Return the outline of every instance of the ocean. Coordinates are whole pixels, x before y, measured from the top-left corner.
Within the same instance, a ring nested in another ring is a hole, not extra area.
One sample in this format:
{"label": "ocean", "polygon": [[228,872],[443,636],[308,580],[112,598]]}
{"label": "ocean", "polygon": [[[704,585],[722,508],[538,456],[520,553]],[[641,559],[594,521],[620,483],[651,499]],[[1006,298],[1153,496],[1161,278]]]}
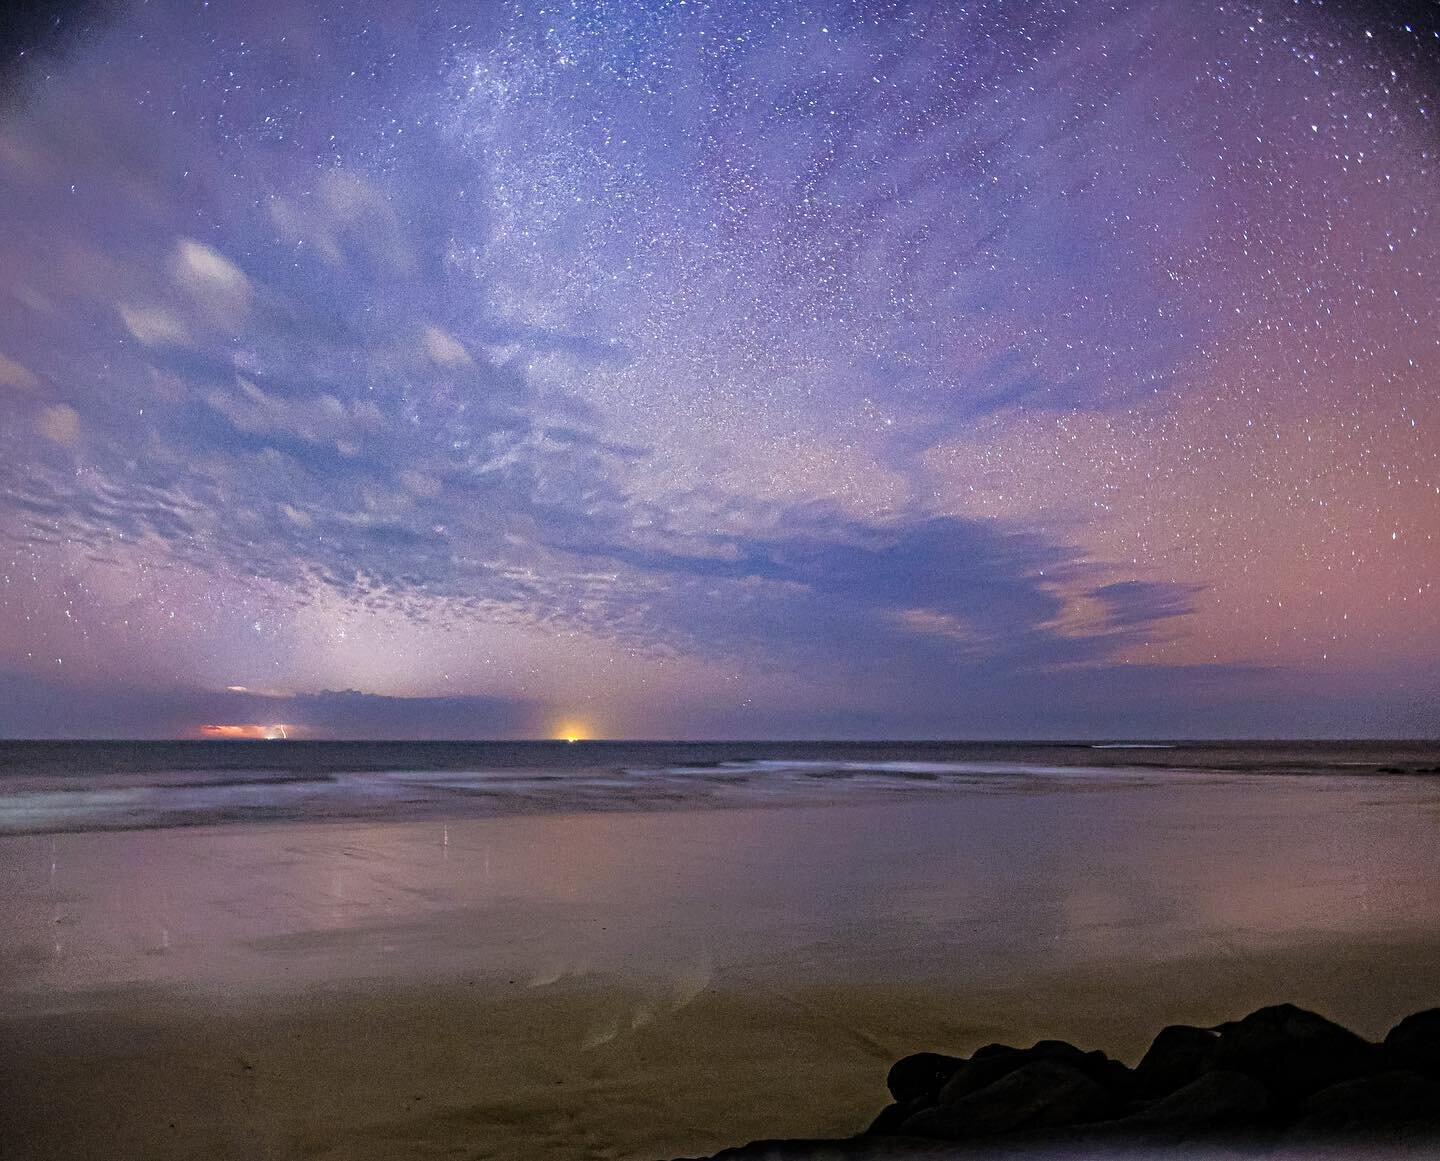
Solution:
{"label": "ocean", "polygon": [[890,797],[1036,789],[1081,778],[1112,785],[1269,775],[1383,776],[1440,774],[1440,744],[1429,742],[609,742],[277,742],[160,742],[0,741],[0,835],[261,822],[503,816],[528,813],[801,805],[866,801]]}

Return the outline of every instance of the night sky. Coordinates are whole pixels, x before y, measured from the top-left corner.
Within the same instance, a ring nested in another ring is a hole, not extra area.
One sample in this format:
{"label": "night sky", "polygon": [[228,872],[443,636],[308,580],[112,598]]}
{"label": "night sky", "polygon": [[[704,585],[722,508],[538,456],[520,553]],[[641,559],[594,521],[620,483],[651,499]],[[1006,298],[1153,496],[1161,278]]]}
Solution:
{"label": "night sky", "polygon": [[946,737],[1432,735],[1440,729],[1440,10],[1313,2],[806,4],[775,2],[155,3],[52,7],[8,36],[0,79],[0,736],[192,736],[285,728],[292,737]]}

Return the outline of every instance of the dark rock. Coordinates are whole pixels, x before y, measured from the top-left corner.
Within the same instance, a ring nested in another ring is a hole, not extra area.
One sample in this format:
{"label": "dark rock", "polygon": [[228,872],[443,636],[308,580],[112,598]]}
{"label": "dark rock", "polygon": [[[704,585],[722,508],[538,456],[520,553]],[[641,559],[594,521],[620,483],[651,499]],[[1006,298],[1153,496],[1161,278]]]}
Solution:
{"label": "dark rock", "polygon": [[1192,1135],[1198,1130],[1227,1130],[1257,1123],[1270,1110],[1271,1100],[1266,1088],[1253,1077],[1233,1071],[1215,1070],[1206,1073],[1143,1110],[1114,1123],[1117,1129],[1154,1131],[1163,1130],[1180,1135]]}
{"label": "dark rock", "polygon": [[944,1085],[966,1061],[962,1058],[924,1052],[904,1057],[892,1066],[887,1077],[887,1086],[895,1101],[902,1104],[920,1100],[932,1102]]}
{"label": "dark rock", "polygon": [[1041,1041],[1027,1049],[990,1044],[965,1061],[928,1052],[905,1058],[891,1070],[890,1087],[898,1099],[882,1111],[866,1132],[846,1140],[760,1141],[716,1157],[744,1161],[890,1161],[898,1156],[950,1161],[1086,1154],[1148,1158],[1198,1146],[1225,1156],[1307,1156],[1320,1151],[1335,1158],[1381,1149],[1375,1156],[1440,1157],[1440,1008],[1418,1013],[1397,1024],[1382,1046],[1371,1044],[1321,1016],[1288,1004],[1265,1008],[1211,1030],[1174,1025],[1160,1032],[1134,1073],[1099,1052],[1085,1052],[1063,1041]]}
{"label": "dark rock", "polygon": [[902,1124],[917,1112],[929,1105],[918,1102],[895,1102],[885,1107],[861,1134],[863,1136],[886,1136],[898,1133]]}
{"label": "dark rock", "polygon": [[1097,1050],[1085,1054],[1080,1060],[1075,1062],[1076,1067],[1105,1089],[1109,1094],[1118,1099],[1129,1099],[1134,1090],[1134,1079],[1133,1072],[1129,1067]]}
{"label": "dark rock", "polygon": [[983,1088],[913,1115],[900,1126],[901,1135],[958,1140],[1029,1130],[1066,1126],[1100,1119],[1114,1111],[1114,1100],[1100,1084],[1069,1063],[1043,1058],[1027,1063]]}
{"label": "dark rock", "polygon": [[1440,1083],[1411,1071],[1397,1070],[1340,1083],[1313,1094],[1299,1105],[1286,1139],[1294,1141],[1386,1140],[1398,1135],[1440,1137]]}
{"label": "dark rock", "polygon": [[1393,1064],[1440,1078],[1440,1008],[1433,1008],[1407,1016],[1387,1034],[1384,1040],[1384,1048],[1389,1059]]}
{"label": "dark rock", "polygon": [[1129,1095],[1131,1071],[1119,1062],[1111,1059],[1102,1052],[1086,1052],[1064,1041],[1042,1040],[1029,1049],[1016,1049],[996,1044],[980,1050],[960,1066],[940,1090],[936,1103],[948,1104],[989,1086],[1019,1069],[1041,1061],[1054,1061],[1073,1067],[1114,1095]]}
{"label": "dark rock", "polygon": [[970,1060],[979,1060],[994,1056],[1007,1054],[1022,1051],[1012,1046],[998,1043],[990,1043],[976,1050],[971,1056]]}
{"label": "dark rock", "polygon": [[1170,1025],[1160,1031],[1134,1071],[1134,1083],[1137,1094],[1145,1096],[1159,1096],[1170,1093],[1190,1083],[1214,1067],[1219,1048],[1219,1036],[1215,1031],[1184,1025]]}
{"label": "dark rock", "polygon": [[1380,1062],[1378,1048],[1328,1019],[1287,1003],[1257,1010],[1239,1021],[1218,1025],[1219,1045],[1214,1067],[1244,1073],[1262,1082],[1281,1103],[1291,1103],[1330,1085],[1372,1073]]}

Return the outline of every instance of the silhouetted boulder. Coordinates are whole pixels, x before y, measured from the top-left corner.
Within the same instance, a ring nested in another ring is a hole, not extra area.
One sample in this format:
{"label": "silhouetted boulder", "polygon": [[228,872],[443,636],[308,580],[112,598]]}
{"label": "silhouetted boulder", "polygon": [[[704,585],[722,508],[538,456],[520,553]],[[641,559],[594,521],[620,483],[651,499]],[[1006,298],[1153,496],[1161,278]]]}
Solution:
{"label": "silhouetted boulder", "polygon": [[931,1106],[926,1102],[912,1101],[903,1103],[894,1102],[886,1106],[862,1132],[861,1136],[886,1136],[898,1133],[903,1123],[918,1112]]}
{"label": "silhouetted boulder", "polygon": [[1391,1064],[1440,1078],[1440,1008],[1433,1008],[1407,1016],[1387,1034],[1383,1043],[1387,1055]]}
{"label": "silhouetted boulder", "polygon": [[1351,1141],[1373,1140],[1380,1143],[1399,1137],[1440,1138],[1440,1082],[1411,1071],[1397,1070],[1336,1084],[1313,1094],[1300,1103],[1286,1138],[1290,1142]]}
{"label": "silhouetted boulder", "polygon": [[1162,1130],[1180,1137],[1195,1135],[1196,1131],[1227,1130],[1256,1123],[1270,1110],[1271,1098],[1265,1086],[1253,1077],[1233,1071],[1215,1070],[1206,1073],[1144,1109],[1115,1123],[1115,1128],[1142,1129],[1151,1135]]}
{"label": "silhouetted boulder", "polygon": [[940,1090],[966,1062],[963,1058],[928,1052],[923,1052],[904,1057],[892,1066],[887,1077],[887,1086],[896,1103],[905,1104],[919,1100],[933,1102]]}
{"label": "silhouetted boulder", "polygon": [[988,1086],[1022,1068],[1043,1061],[1062,1063],[1075,1069],[1111,1093],[1128,1095],[1131,1077],[1129,1068],[1098,1051],[1086,1052],[1064,1041],[1043,1039],[1027,1050],[1000,1045],[988,1046],[978,1051],[958,1068],[938,1093],[938,1104],[949,1104]]}
{"label": "silhouetted boulder", "polygon": [[1398,1023],[1381,1046],[1368,1043],[1324,1017],[1284,1003],[1209,1030],[1177,1025],[1162,1029],[1134,1072],[1100,1052],[1085,1052],[1063,1041],[1044,1040],[1025,1050],[994,1043],[964,1059],[927,1052],[904,1058],[890,1070],[889,1087],[897,1100],[882,1111],[865,1133],[840,1141],[764,1141],[716,1155],[738,1161],[887,1161],[899,1157],[958,1159],[1074,1155],[1150,1156],[1179,1147],[1218,1149],[1223,1156],[1302,1157],[1311,1152],[1338,1157],[1375,1148],[1399,1150],[1398,1156],[1440,1157],[1440,1009],[1425,1010]]}
{"label": "silhouetted boulder", "polygon": [[1009,1045],[998,1043],[990,1043],[976,1050],[971,1056],[970,1060],[981,1060],[996,1056],[1001,1056],[1023,1050],[1021,1050]]}
{"label": "silhouetted boulder", "polygon": [[1013,1070],[991,1084],[913,1115],[900,1126],[901,1135],[959,1140],[1077,1124],[1100,1119],[1112,1111],[1115,1102],[1102,1086],[1075,1066],[1053,1059],[1037,1059]]}
{"label": "silhouetted boulder", "polygon": [[1245,1073],[1261,1082],[1282,1102],[1294,1102],[1322,1088],[1374,1072],[1379,1060],[1376,1047],[1328,1019],[1288,1003],[1257,1010],[1239,1021],[1217,1026],[1220,1036],[1215,1068]]}
{"label": "silhouetted boulder", "polygon": [[1183,1025],[1170,1025],[1160,1031],[1134,1071],[1135,1092],[1145,1096],[1158,1096],[1172,1092],[1190,1083],[1214,1067],[1219,1052],[1219,1035],[1212,1030]]}

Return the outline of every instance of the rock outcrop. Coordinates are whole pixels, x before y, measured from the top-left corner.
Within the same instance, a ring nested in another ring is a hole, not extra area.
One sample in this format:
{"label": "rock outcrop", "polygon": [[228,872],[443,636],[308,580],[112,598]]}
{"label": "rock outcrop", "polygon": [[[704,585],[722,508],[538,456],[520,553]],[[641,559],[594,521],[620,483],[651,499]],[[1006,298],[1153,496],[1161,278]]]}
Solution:
{"label": "rock outcrop", "polygon": [[894,1101],[857,1137],[841,1140],[761,1141],[717,1154],[710,1161],[875,1161],[899,1157],[970,1158],[1041,1153],[1048,1158],[1196,1150],[1244,1156],[1301,1156],[1308,1150],[1360,1150],[1379,1155],[1440,1156],[1440,1008],[1406,1017],[1377,1045],[1322,1016],[1282,1003],[1207,1029],[1180,1025],[1163,1028],[1135,1068],[1059,1040],[1041,1041],[1027,1049],[991,1044],[965,1057],[922,1051],[894,1063],[886,1082]]}

